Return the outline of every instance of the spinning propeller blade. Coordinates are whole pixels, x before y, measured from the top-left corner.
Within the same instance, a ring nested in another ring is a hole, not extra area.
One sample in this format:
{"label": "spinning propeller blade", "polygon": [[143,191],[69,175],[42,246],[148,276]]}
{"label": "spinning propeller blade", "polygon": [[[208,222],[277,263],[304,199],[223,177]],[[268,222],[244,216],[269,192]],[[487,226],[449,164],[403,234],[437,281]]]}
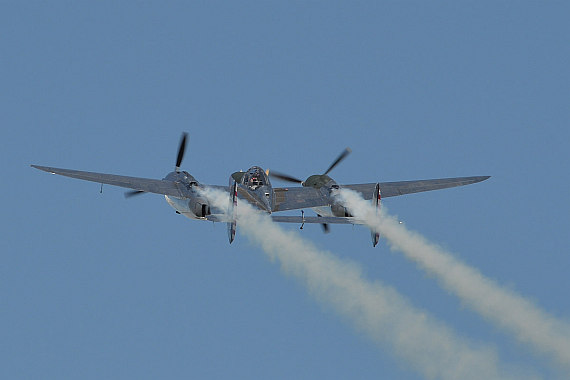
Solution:
{"label": "spinning propeller blade", "polygon": [[302,183],[303,181],[295,177],[289,176],[289,175],[273,171],[269,171],[269,176],[273,177],[274,178],[280,179],[287,182],[298,183]]}
{"label": "spinning propeller blade", "polygon": [[133,191],[128,191],[124,193],[124,197],[127,198],[128,198],[145,193],[146,193],[145,191],[137,190],[131,190]]}
{"label": "spinning propeller blade", "polygon": [[175,169],[178,172],[180,168],[181,163],[183,159],[185,150],[186,148],[187,137],[187,133],[183,133],[182,136],[179,146],[178,152]]}
{"label": "spinning propeller blade", "polygon": [[325,175],[327,174],[335,167],[345,158],[351,153],[351,149],[347,147],[337,158],[324,173]]}
{"label": "spinning propeller blade", "polygon": [[[330,228],[328,224],[326,223],[321,223],[322,228],[324,233],[326,234],[330,232]],[[323,217],[319,214],[317,214],[318,217]]]}

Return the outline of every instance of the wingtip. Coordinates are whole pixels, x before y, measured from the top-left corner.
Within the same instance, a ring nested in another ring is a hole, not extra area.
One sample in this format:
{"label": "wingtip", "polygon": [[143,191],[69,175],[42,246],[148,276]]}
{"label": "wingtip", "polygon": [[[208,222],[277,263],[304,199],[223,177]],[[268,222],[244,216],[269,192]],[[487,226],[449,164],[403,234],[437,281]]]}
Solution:
{"label": "wingtip", "polygon": [[484,181],[492,177],[490,176],[479,176],[477,177],[473,177],[475,178],[475,182],[472,183],[476,183]]}
{"label": "wingtip", "polygon": [[53,174],[55,174],[53,170],[53,168],[47,167],[42,166],[38,165],[31,164],[30,166],[33,168],[46,172]]}

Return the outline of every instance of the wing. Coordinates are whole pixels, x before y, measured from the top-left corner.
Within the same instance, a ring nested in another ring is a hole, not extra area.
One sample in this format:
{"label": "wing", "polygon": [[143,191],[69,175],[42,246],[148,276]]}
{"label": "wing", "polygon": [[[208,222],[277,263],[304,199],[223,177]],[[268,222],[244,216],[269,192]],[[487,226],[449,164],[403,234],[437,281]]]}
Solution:
{"label": "wing", "polygon": [[[382,198],[402,195],[421,192],[436,190],[472,184],[483,181],[491,177],[489,176],[477,176],[473,177],[464,177],[422,180],[407,181],[393,182],[384,182],[380,183],[380,189]],[[366,184],[356,184],[342,185],[341,187],[350,189],[361,193],[364,199],[372,199],[374,191],[375,183],[370,183]]]}
{"label": "wing", "polygon": [[306,208],[324,206],[328,205],[329,201],[326,200],[318,190],[310,187],[291,187],[289,188],[274,188],[275,196],[274,206],[272,211],[282,211]]}
{"label": "wing", "polygon": [[50,173],[93,182],[110,185],[159,194],[167,195],[181,198],[185,198],[182,192],[178,187],[176,183],[171,181],[150,179],[142,178],[90,172],[32,165],[31,166],[35,168]]}

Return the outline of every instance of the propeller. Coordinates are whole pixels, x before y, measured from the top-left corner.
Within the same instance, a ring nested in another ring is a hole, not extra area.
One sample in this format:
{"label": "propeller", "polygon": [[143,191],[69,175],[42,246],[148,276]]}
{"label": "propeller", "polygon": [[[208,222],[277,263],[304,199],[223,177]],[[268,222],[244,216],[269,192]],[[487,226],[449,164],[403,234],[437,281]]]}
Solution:
{"label": "propeller", "polygon": [[[330,228],[328,224],[326,223],[321,223],[322,229],[323,227],[323,232],[326,234],[330,232]],[[319,214],[317,214],[318,217],[323,217]]]}
{"label": "propeller", "polygon": [[127,198],[128,198],[145,193],[145,191],[139,190],[131,190],[133,191],[128,191],[124,193],[124,197]]}
{"label": "propeller", "polygon": [[187,138],[187,134],[188,133],[184,132],[181,139],[179,146],[177,158],[176,163],[175,170],[177,173],[180,169],[180,166],[184,156],[184,154],[186,147]]}
{"label": "propeller", "polygon": [[351,153],[351,149],[347,147],[337,158],[331,165],[324,174],[326,175],[327,174],[343,160]]}
{"label": "propeller", "polygon": [[303,181],[295,177],[289,176],[289,175],[273,171],[269,171],[269,175],[274,178],[280,179],[287,182],[298,183],[302,184],[304,182]]}
{"label": "propeller", "polygon": [[[182,135],[179,146],[178,151],[176,162],[175,171],[178,172],[180,171],[180,166],[183,159],[186,147],[187,141],[187,134],[185,131]],[[125,198],[128,198],[145,193],[147,192],[140,190],[131,190],[133,191],[128,191],[124,193]]]}
{"label": "propeller", "polygon": [[[298,179],[298,178],[282,173],[274,171],[270,171],[269,174],[271,177],[279,179],[287,182],[298,183],[303,184],[304,181]],[[351,149],[348,147],[343,150],[343,151],[335,160],[323,174],[326,175],[333,169],[351,153]]]}

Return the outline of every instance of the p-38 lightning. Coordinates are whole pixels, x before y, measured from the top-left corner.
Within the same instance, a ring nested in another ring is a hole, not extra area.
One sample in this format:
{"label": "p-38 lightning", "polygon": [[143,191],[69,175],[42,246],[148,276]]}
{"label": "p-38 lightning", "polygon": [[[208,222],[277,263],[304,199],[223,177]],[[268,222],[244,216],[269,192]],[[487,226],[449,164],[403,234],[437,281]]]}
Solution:
{"label": "p-38 lightning", "polygon": [[[422,180],[341,185],[328,176],[329,172],[341,162],[350,153],[350,149],[345,149],[323,174],[312,175],[304,181],[276,172],[264,171],[260,166],[254,166],[243,172],[233,172],[229,178],[229,186],[209,185],[201,184],[189,173],[180,169],[187,143],[187,134],[184,132],[180,142],[174,171],[170,172],[161,180],[91,172],[32,165],[34,168],[50,173],[93,182],[133,189],[125,193],[126,197],[144,193],[154,193],[164,195],[168,203],[180,214],[192,219],[227,223],[229,243],[234,240],[236,231],[236,221],[235,208],[238,198],[271,215],[272,219],[277,222],[298,223],[302,226],[306,223],[321,224],[327,233],[329,224],[361,224],[334,196],[334,191],[343,188],[357,191],[365,200],[371,200],[375,207],[380,207],[382,198],[467,185],[487,180],[490,176],[463,177]],[[229,210],[217,210],[203,193],[206,188],[211,188],[229,192]],[[274,215],[275,212],[303,209],[312,208],[318,216],[304,216],[304,210],[301,216]],[[294,187],[272,187],[269,176],[277,179],[302,184]],[[371,231],[373,247],[378,243],[379,236],[377,232]]]}

